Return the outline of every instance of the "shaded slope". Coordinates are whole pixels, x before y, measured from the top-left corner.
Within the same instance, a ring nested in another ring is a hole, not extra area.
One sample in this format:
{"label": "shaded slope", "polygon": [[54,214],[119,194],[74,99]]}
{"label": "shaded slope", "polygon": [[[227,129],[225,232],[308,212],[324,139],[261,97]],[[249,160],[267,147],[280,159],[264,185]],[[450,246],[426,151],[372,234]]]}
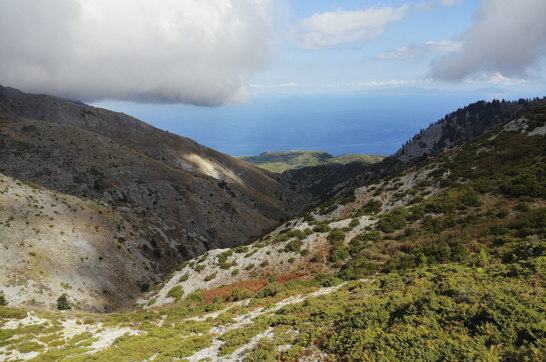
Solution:
{"label": "shaded slope", "polygon": [[278,183],[267,171],[202,146],[191,140],[162,131],[126,115],[83,105],[44,95],[29,95],[3,86],[0,90],[0,109],[3,113],[1,126],[2,152],[0,156],[1,172],[38,183],[58,191],[95,198],[122,201],[137,205],[194,230],[208,240],[210,246],[227,246],[242,242],[270,227],[302,207],[301,197]]}

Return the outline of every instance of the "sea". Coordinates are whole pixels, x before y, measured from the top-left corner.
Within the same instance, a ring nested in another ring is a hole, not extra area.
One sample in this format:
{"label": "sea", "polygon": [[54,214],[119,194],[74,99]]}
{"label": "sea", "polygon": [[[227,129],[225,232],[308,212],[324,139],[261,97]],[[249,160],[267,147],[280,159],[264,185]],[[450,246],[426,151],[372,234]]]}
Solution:
{"label": "sea", "polygon": [[390,155],[401,147],[403,143],[428,125],[441,119],[447,114],[478,100],[489,100],[494,98],[494,92],[440,92],[417,89],[407,89],[403,91],[361,92],[326,94],[255,94],[248,103],[215,107],[206,107],[180,104],[162,105],[121,102],[100,102],[93,105],[127,113],[156,127],[194,140],[204,145],[233,156],[258,155],[265,151],[316,150],[329,152],[335,156],[348,153],[375,154]]}

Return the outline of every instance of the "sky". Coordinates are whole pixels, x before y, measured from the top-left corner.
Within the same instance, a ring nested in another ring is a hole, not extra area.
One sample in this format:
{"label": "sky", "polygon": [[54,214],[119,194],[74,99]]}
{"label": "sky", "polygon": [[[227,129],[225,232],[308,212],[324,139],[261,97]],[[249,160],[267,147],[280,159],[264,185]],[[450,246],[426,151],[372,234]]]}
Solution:
{"label": "sky", "polygon": [[238,155],[290,149],[321,149],[334,153],[391,153],[417,131],[451,111],[480,99],[546,96],[546,1],[542,0],[337,0],[161,0],[0,0],[0,84],[33,93],[47,93],[131,114],[160,128],[186,136],[223,152]]}

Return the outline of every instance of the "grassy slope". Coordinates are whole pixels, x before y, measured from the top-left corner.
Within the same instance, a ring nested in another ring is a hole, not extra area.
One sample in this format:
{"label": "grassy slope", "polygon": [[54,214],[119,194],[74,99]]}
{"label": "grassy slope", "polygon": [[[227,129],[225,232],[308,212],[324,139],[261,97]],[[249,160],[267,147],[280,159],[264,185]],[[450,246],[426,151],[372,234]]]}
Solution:
{"label": "grassy slope", "polygon": [[[91,331],[101,328],[129,328],[135,335],[120,337],[101,351],[91,348],[91,338],[100,338],[100,333],[67,338],[65,328],[53,328],[59,316],[51,311],[45,314],[47,326],[0,331],[0,350],[44,352],[38,358],[72,355],[74,360],[90,359],[90,355],[80,355],[87,347],[97,352],[91,358],[101,360],[189,357],[202,348],[211,353],[205,357],[241,357],[240,350],[248,347],[248,361],[292,360],[306,355],[312,359],[389,360],[544,360],[546,353],[546,303],[544,299],[546,270],[546,145],[543,134],[537,131],[546,129],[546,107],[528,115],[527,126],[515,123],[500,133],[480,139],[465,146],[445,153],[414,168],[312,210],[246,247],[212,253],[182,265],[169,282],[155,288],[141,302],[135,312],[103,315],[66,315],[88,325]],[[320,264],[332,271],[327,275],[297,267],[292,268],[308,275],[294,274],[300,279],[273,276],[275,264],[288,272],[292,269],[289,257],[297,264],[300,257],[306,260],[300,265]],[[235,270],[253,280],[228,290],[214,282],[223,271],[233,275]],[[0,308],[4,323],[8,323],[22,311]],[[207,292],[186,290],[198,279],[206,284],[198,284]],[[297,299],[291,297],[319,290],[326,294]],[[261,255],[262,263],[252,259],[253,268],[246,260]],[[521,132],[521,128],[538,133],[532,136]],[[199,315],[204,316],[198,320],[187,319]]]}
{"label": "grassy slope", "polygon": [[258,166],[272,172],[281,173],[287,170],[305,167],[333,164],[346,164],[352,162],[375,163],[380,161],[386,156],[378,155],[350,154],[345,154],[335,157],[328,153],[321,151],[307,151],[293,150],[288,152],[265,152],[258,156],[242,156],[240,159]]}

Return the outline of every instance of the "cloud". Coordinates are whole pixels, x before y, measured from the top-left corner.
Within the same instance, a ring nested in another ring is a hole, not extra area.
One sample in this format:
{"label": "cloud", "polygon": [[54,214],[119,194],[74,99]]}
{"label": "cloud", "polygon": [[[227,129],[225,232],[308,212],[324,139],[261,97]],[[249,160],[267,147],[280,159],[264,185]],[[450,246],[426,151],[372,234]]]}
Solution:
{"label": "cloud", "polygon": [[419,3],[416,7],[416,9],[425,11],[432,10],[439,7],[448,7],[453,6],[460,3],[465,0],[439,0],[435,1],[430,1]]}
{"label": "cloud", "polygon": [[297,87],[297,83],[293,82],[289,82],[285,83],[282,83],[277,86],[279,87],[284,87],[282,88],[290,87],[288,88]]}
{"label": "cloud", "polygon": [[314,14],[310,17],[302,19],[292,33],[292,38],[295,44],[300,47],[306,49],[320,49],[363,40],[375,38],[379,36],[383,33],[386,26],[402,19],[406,16],[408,5],[397,8],[388,7],[374,8],[370,8],[363,10],[326,12]]}
{"label": "cloud", "polygon": [[160,1],[138,0],[1,0],[0,8],[0,82],[30,92],[48,93],[89,102],[105,99],[158,103],[188,103],[211,106],[245,101],[249,96],[245,83],[251,74],[267,60],[270,40],[270,34],[268,13],[271,0],[164,0]]}
{"label": "cloud", "polygon": [[512,78],[517,77],[527,77],[530,69],[538,64],[540,59],[546,55],[546,23],[543,18],[546,13],[546,0],[484,0],[477,12],[473,15],[474,25],[461,34],[457,40],[463,42],[461,49],[436,59],[431,63],[430,70],[431,76],[441,80],[456,81],[482,74],[499,74],[504,77]]}
{"label": "cloud", "polygon": [[468,78],[464,81],[471,84],[478,83],[490,83],[502,85],[510,85],[526,83],[527,80],[519,78],[512,78],[506,77],[497,71],[496,73],[492,73],[482,74],[478,77],[474,78]]}
{"label": "cloud", "polygon": [[449,41],[428,41],[422,44],[418,44],[414,45],[401,47],[394,51],[379,54],[374,57],[374,59],[408,59],[423,58],[432,53],[443,53],[457,51],[462,47],[462,42]]}
{"label": "cloud", "polygon": [[407,80],[399,80],[391,79],[393,80],[381,81],[358,82],[341,85],[336,85],[335,87],[343,86],[344,87],[365,87],[370,88],[390,86],[403,86],[423,84],[427,84],[431,82],[431,79]]}

